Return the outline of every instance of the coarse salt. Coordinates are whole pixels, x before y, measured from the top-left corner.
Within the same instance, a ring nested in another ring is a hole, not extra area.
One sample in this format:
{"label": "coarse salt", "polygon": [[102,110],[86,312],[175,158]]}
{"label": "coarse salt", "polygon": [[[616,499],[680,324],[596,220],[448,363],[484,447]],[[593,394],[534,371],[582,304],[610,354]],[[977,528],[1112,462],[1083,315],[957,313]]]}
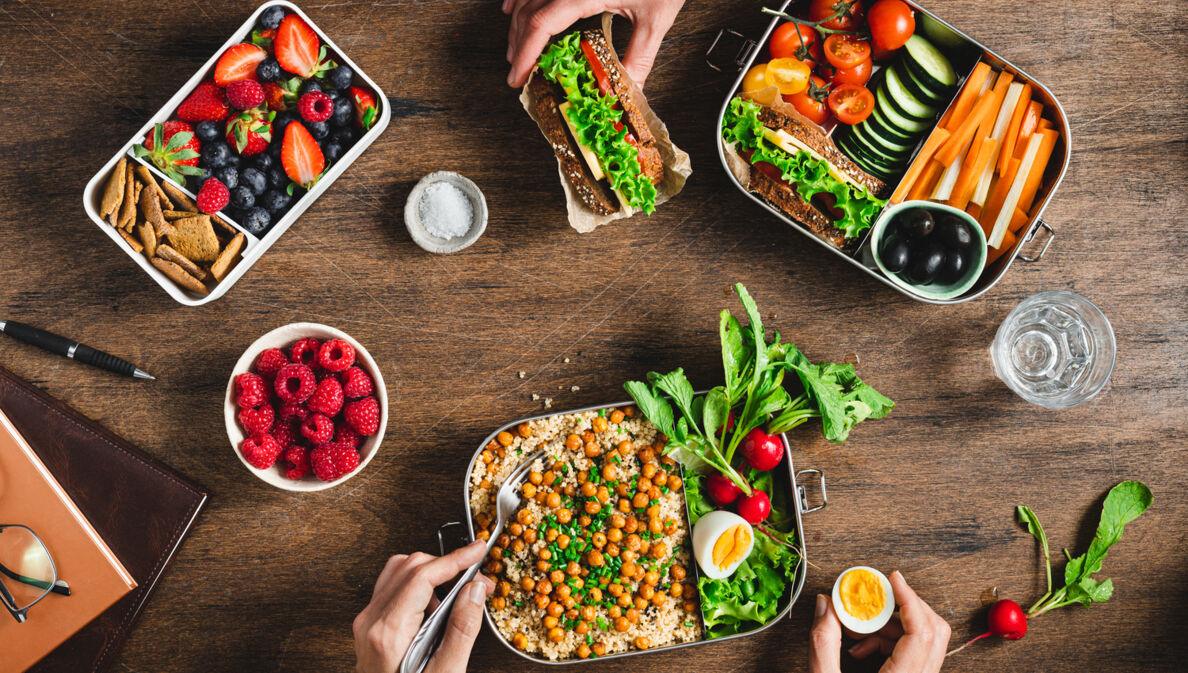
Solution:
{"label": "coarse salt", "polygon": [[442,181],[428,185],[419,200],[418,213],[422,224],[427,232],[436,237],[448,240],[461,237],[470,230],[474,217],[473,207],[465,193],[452,183]]}

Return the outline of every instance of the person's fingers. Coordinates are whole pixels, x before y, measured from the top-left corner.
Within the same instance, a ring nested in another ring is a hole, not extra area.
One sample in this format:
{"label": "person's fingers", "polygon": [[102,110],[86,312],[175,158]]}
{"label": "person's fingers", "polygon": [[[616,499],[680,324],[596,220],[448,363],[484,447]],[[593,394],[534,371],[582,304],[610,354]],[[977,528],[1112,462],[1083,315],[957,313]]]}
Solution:
{"label": "person's fingers", "polygon": [[815,609],[815,616],[810,635],[809,673],[840,673],[840,653],[842,638],[841,624],[833,610],[829,598],[822,594],[818,594]]}
{"label": "person's fingers", "polygon": [[520,13],[512,22],[520,21],[514,37],[514,51],[511,68],[508,78],[508,84],[513,87],[521,87],[527,82],[529,74],[550,38],[579,19],[594,15],[608,8],[607,0],[571,0],[564,2],[551,2]]}
{"label": "person's fingers", "polygon": [[381,572],[377,578],[373,591],[372,598],[374,598],[382,593],[386,593],[383,589],[387,589],[398,572],[409,556],[405,554],[396,554],[389,558]]}
{"label": "person's fingers", "polygon": [[895,646],[890,657],[881,669],[881,673],[928,673],[940,670],[951,629],[908,585],[900,572],[896,571],[889,577],[900,612],[900,619],[904,633]]}
{"label": "person's fingers", "polygon": [[473,643],[481,628],[483,603],[492,588],[489,581],[480,578],[468,584],[459,594],[452,611],[440,647],[430,660],[425,670],[426,673],[465,673]]}
{"label": "person's fingers", "polygon": [[887,624],[882,627],[876,634],[884,638],[893,642],[903,636],[904,630],[901,622],[898,617],[893,615],[890,619]]}
{"label": "person's fingers", "polygon": [[628,75],[642,88],[643,85],[653,66],[663,38],[671,27],[675,17],[663,13],[659,14],[649,14],[646,18],[636,22],[622,64]]}
{"label": "person's fingers", "polygon": [[501,10],[505,14],[510,14],[515,4],[515,0],[503,0]]}
{"label": "person's fingers", "polygon": [[485,554],[486,543],[481,540],[477,541],[441,557],[429,557],[429,560],[408,569],[402,575],[401,585],[387,606],[386,611],[401,610],[412,612],[422,612],[427,608],[435,587],[446,582],[467,568],[480,562]]}
{"label": "person's fingers", "polygon": [[871,635],[862,639],[853,646],[849,648],[848,652],[854,659],[863,659],[877,652],[881,652],[889,654],[895,642],[878,635]]}

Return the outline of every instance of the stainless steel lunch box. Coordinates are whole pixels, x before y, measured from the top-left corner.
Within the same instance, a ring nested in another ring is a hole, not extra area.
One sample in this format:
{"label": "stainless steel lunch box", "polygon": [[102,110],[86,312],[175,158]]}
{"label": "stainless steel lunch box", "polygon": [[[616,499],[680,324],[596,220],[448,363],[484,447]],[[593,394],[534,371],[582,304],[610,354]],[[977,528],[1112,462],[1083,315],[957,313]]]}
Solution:
{"label": "stainless steel lunch box", "polygon": [[[794,510],[797,538],[802,548],[798,578],[793,588],[791,599],[783,611],[765,625],[751,631],[726,637],[672,645],[646,650],[636,650],[599,657],[597,662],[635,655],[667,651],[710,643],[715,643],[753,635],[768,629],[788,615],[799,596],[803,587],[808,566],[804,546],[803,515],[822,509],[828,503],[824,475],[819,469],[808,469],[795,471],[786,435],[780,435],[787,458],[788,477],[795,504]],[[448,552],[445,531],[454,527],[465,526],[465,542],[476,540],[474,523],[470,508],[470,476],[483,450],[501,431],[511,431],[521,423],[555,416],[627,406],[633,402],[621,402],[612,404],[593,406],[524,418],[508,423],[492,432],[479,445],[468,464],[463,488],[463,506],[466,513],[465,521],[448,523],[439,528],[438,535],[439,545],[443,554]],[[516,648],[498,631],[489,610],[483,609],[487,624],[502,644],[526,659],[538,664],[557,665],[573,664],[596,660],[590,659],[572,659],[560,661],[553,661],[537,657]],[[809,506],[807,489],[798,482],[802,477],[815,477],[820,491],[820,504]],[[692,569],[697,572],[695,562]]]}
{"label": "stainless steel lunch box", "polygon": [[[727,58],[727,66],[738,68],[738,75],[725,98],[715,126],[719,156],[724,170],[734,184],[757,204],[838,257],[898,292],[919,301],[934,304],[955,304],[972,300],[989,291],[1006,272],[1017,258],[1027,262],[1039,262],[1055,239],[1055,230],[1042,219],[1043,211],[1065,175],[1070,157],[1070,132],[1066,115],[1058,100],[1044,85],[978,41],[949,24],[911,0],[905,0],[915,11],[953,33],[954,39],[960,39],[981,52],[981,58],[996,69],[1012,72],[1017,81],[1032,83],[1034,96],[1043,102],[1047,111],[1051,111],[1061,135],[1045,174],[1046,189],[1041,189],[1037,196],[1035,214],[1023,229],[1014,248],[995,262],[997,269],[988,268],[970,290],[956,298],[939,300],[922,297],[894,284],[877,267],[870,252],[869,240],[864,241],[859,251],[852,256],[832,246],[777,208],[743,187],[728,168],[720,133],[723,119],[730,101],[739,89],[745,73],[765,51],[770,35],[783,20],[774,16],[762,36],[756,41],[748,39],[737,31],[725,29],[719,32],[706,54],[707,65],[720,71],[724,67],[713,54],[733,44],[738,45],[736,52]],[[1048,234],[1038,252],[1026,255],[1022,250],[1035,240],[1041,229]],[[788,12],[795,0],[785,0],[780,7],[780,12]],[[963,83],[972,69],[972,65],[960,72]],[[923,141],[922,139],[913,154],[913,160]]]}

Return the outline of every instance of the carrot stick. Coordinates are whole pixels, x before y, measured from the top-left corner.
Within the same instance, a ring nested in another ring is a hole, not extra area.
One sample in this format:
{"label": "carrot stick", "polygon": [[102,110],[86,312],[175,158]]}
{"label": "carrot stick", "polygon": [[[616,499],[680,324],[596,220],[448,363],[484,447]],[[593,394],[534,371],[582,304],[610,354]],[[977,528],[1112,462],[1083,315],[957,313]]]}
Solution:
{"label": "carrot stick", "polygon": [[1059,136],[1059,132],[1055,130],[1044,130],[1039,132],[1042,138],[1041,144],[1034,162],[1027,176],[1019,201],[1019,207],[1029,213],[1040,185],[1041,181]]}
{"label": "carrot stick", "polygon": [[980,220],[980,217],[982,210],[981,206],[971,202],[965,207],[965,211],[970,215],[976,220]]}
{"label": "carrot stick", "polygon": [[1008,160],[1012,157],[1023,117],[1030,102],[1032,87],[1031,83],[1026,83],[1013,111],[1010,122],[1003,141],[997,164],[997,173],[1002,174],[1007,166]]}
{"label": "carrot stick", "polygon": [[1042,104],[1038,101],[1033,100],[1029,103],[1020,126],[1013,155],[1020,156],[1025,147],[1027,140],[1037,127],[1042,113]]}
{"label": "carrot stick", "polygon": [[994,224],[1021,164],[1021,160],[1013,157],[1006,173],[996,178],[988,199],[984,205],[982,216],[979,221],[985,231],[987,238],[990,239],[993,232]]}
{"label": "carrot stick", "polygon": [[936,159],[945,166],[951,165],[958,157],[963,149],[971,140],[975,132],[986,117],[997,111],[993,91],[988,91],[980,97],[967,118],[953,131],[945,144],[937,151]]}
{"label": "carrot stick", "polygon": [[1041,118],[1038,125],[1037,130],[1052,129],[1054,126],[1053,122],[1046,118]]}
{"label": "carrot stick", "polygon": [[890,203],[898,203],[902,201],[921,174],[937,149],[950,137],[950,132],[937,126],[926,140],[916,158],[904,176],[890,199]]}
{"label": "carrot stick", "polygon": [[985,167],[994,154],[995,141],[991,138],[984,138],[976,150],[972,148],[963,165],[951,195],[947,202],[951,206],[961,209],[965,208],[973,194],[976,178],[981,175]]}
{"label": "carrot stick", "polygon": [[1016,207],[1010,221],[1009,230],[1012,234],[1017,234],[1022,227],[1028,222],[1030,218],[1024,210],[1018,207]]}
{"label": "carrot stick", "polygon": [[950,131],[954,131],[956,126],[967,117],[982,90],[983,85],[992,68],[986,62],[978,62],[962,89],[957,99],[941,121],[940,126]]}
{"label": "carrot stick", "polygon": [[987,254],[986,267],[995,261],[1005,253],[1013,249],[1017,239],[1014,233],[1007,231],[1002,240],[999,248],[989,248]]}
{"label": "carrot stick", "polygon": [[937,161],[931,159],[923,171],[920,177],[909,193],[908,200],[915,200],[926,199],[933,189],[945,167]]}

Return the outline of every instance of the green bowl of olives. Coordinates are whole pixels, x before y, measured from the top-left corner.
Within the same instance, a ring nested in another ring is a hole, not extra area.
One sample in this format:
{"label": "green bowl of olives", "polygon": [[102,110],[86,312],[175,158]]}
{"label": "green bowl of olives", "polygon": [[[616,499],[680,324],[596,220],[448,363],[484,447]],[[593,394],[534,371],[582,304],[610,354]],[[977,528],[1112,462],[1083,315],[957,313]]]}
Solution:
{"label": "green bowl of olives", "polygon": [[892,282],[924,298],[941,300],[954,298],[967,292],[978,280],[986,263],[987,244],[984,232],[976,220],[966,212],[944,204],[927,201],[916,200],[903,202],[885,209],[874,224],[871,236],[871,249],[876,265]]}

